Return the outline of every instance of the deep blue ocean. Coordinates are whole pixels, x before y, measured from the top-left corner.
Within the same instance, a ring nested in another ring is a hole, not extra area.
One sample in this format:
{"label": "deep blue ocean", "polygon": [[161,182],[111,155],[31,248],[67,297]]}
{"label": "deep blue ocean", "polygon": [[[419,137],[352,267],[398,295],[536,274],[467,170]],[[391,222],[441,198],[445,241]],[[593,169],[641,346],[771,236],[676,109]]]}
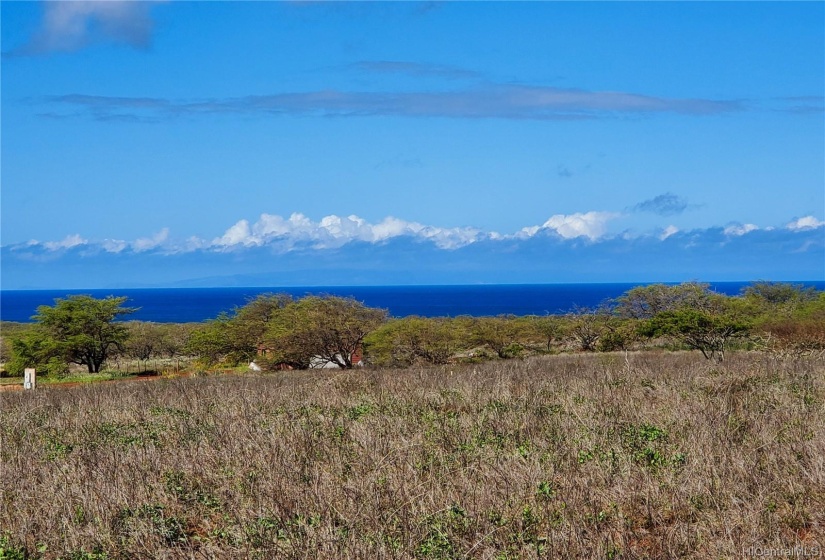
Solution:
{"label": "deep blue ocean", "polygon": [[[128,319],[158,322],[198,322],[217,317],[222,312],[230,312],[261,293],[287,293],[298,297],[310,294],[327,294],[352,297],[368,306],[388,309],[391,316],[487,316],[503,314],[524,315],[562,314],[576,307],[593,307],[619,296],[640,283],[605,283],[599,284],[487,285],[407,286],[321,287],[193,288],[114,289],[106,290],[0,290],[0,319],[6,321],[29,322],[39,305],[53,305],[55,299],[74,294],[86,294],[99,298],[111,295],[128,297],[127,306],[140,308],[138,312],[128,315]],[[726,295],[737,295],[749,282],[711,282],[711,289]],[[825,282],[800,282],[824,290]]]}

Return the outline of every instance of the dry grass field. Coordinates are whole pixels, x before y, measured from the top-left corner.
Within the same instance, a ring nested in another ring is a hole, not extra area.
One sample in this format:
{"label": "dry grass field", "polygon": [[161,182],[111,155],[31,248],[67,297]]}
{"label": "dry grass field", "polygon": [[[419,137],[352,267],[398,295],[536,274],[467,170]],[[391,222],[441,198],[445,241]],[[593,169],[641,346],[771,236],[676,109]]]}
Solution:
{"label": "dry grass field", "polygon": [[781,361],[759,353],[733,353],[723,365],[704,360],[698,353],[623,354],[558,355],[463,366],[339,372],[302,372],[102,384],[1,394],[0,557],[9,558],[648,558],[739,558],[796,547],[810,557],[825,552],[825,362],[819,359]]}

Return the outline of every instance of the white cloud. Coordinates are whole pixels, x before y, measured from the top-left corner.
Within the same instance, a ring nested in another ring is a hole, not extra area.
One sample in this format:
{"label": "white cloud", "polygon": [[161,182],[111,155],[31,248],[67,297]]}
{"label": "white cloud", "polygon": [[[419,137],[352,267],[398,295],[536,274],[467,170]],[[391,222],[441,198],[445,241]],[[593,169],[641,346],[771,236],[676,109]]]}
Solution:
{"label": "white cloud", "polygon": [[673,225],[669,225],[662,231],[659,237],[660,240],[664,240],[671,236],[680,231],[677,227]]}
{"label": "white cloud", "polygon": [[[41,242],[33,240],[23,244],[5,246],[12,251],[23,251],[41,248],[52,252],[82,246],[95,247],[109,253],[156,251],[165,254],[183,253],[201,250],[221,251],[264,246],[283,252],[299,248],[332,249],[355,243],[381,244],[402,237],[412,240],[431,243],[439,249],[452,250],[483,241],[505,242],[509,240],[524,240],[545,233],[567,240],[585,238],[593,242],[622,239],[632,241],[638,238],[657,238],[662,241],[684,231],[672,224],[663,228],[640,234],[622,233],[615,235],[607,233],[610,221],[622,217],[620,213],[600,211],[553,215],[542,224],[523,227],[511,235],[469,227],[439,227],[389,216],[376,223],[371,223],[357,215],[341,216],[332,214],[315,221],[300,213],[294,213],[287,217],[263,213],[254,224],[246,219],[238,220],[222,234],[210,241],[193,236],[182,240],[171,240],[169,229],[165,227],[151,236],[140,238],[130,242],[110,238],[92,244],[78,234],[70,235],[60,241]],[[795,233],[809,232],[825,226],[825,222],[809,216],[792,220],[782,229]],[[753,231],[769,232],[781,228],[759,227],[750,223],[729,225],[723,229],[724,236],[741,237]],[[692,230],[692,235],[702,237],[707,231],[719,232],[718,227],[705,230]]]}
{"label": "white cloud", "polygon": [[105,239],[101,244],[102,248],[107,252],[114,253],[118,253],[126,249],[130,245],[125,241],[121,240]]}
{"label": "white cloud", "polygon": [[373,227],[373,231],[376,241],[381,241],[402,235],[416,234],[425,228],[424,226],[415,222],[408,222],[392,217],[387,217],[381,222]]}
{"label": "white cloud", "polygon": [[251,234],[249,222],[244,219],[239,221],[227,230],[222,237],[213,240],[212,245],[229,246],[241,244],[249,246],[259,244]]}
{"label": "white cloud", "polygon": [[795,231],[815,229],[825,226],[825,221],[821,221],[810,215],[798,219],[791,222],[786,225],[787,229]]}
{"label": "white cloud", "polygon": [[190,236],[184,243],[180,248],[182,252],[189,252],[201,249],[208,248],[210,243],[196,236]]}
{"label": "white cloud", "polygon": [[444,249],[456,249],[473,243],[490,235],[474,228],[454,228],[446,229],[434,227],[426,227],[417,234],[434,242],[437,247]]}
{"label": "white cloud", "polygon": [[430,240],[438,247],[448,249],[462,247],[486,236],[482,231],[474,228],[441,228],[389,217],[377,224],[372,224],[355,215],[344,217],[329,215],[316,222],[299,213],[294,213],[287,219],[277,215],[262,214],[257,222],[251,226],[247,220],[241,220],[228,229],[222,236],[213,240],[212,244],[218,247],[249,246],[259,246],[272,243],[279,244],[283,249],[288,249],[298,242],[309,242],[316,248],[334,248],[356,241],[375,243],[401,236],[409,236]]}
{"label": "white cloud", "polygon": [[57,51],[74,51],[103,40],[125,44],[138,48],[145,48],[150,44],[153,25],[149,12],[154,2],[110,0],[45,1],[43,19],[39,29],[25,46],[14,54],[33,55]]}
{"label": "white cloud", "polygon": [[533,236],[537,234],[541,230],[541,226],[529,226],[523,228],[516,233],[513,237],[518,238],[528,238]]}
{"label": "white cloud", "polygon": [[559,214],[551,216],[544,224],[524,227],[511,236],[497,236],[503,238],[510,237],[520,239],[530,238],[542,231],[551,231],[565,239],[572,239],[580,237],[586,237],[591,240],[597,240],[606,234],[608,222],[621,216],[617,213],[592,211],[587,213]]}
{"label": "white cloud", "polygon": [[566,239],[570,239],[580,237],[586,237],[592,240],[595,240],[603,236],[607,230],[607,222],[619,216],[616,213],[591,211],[586,213],[576,213],[567,215],[559,214],[553,216],[544,223],[542,228],[553,230],[562,237]]}
{"label": "white cloud", "polygon": [[759,227],[753,224],[748,223],[746,224],[735,224],[729,226],[724,229],[724,234],[730,236],[741,236],[751,232],[756,231],[760,229]]}
{"label": "white cloud", "polygon": [[156,248],[163,244],[168,239],[169,233],[169,228],[163,228],[163,229],[151,237],[145,238],[139,238],[132,243],[133,250],[137,252],[141,252]]}
{"label": "white cloud", "polygon": [[62,249],[69,249],[81,245],[85,245],[89,242],[78,234],[72,234],[74,235],[69,235],[61,241],[53,242],[47,242],[43,243],[43,246],[50,251],[56,251]]}

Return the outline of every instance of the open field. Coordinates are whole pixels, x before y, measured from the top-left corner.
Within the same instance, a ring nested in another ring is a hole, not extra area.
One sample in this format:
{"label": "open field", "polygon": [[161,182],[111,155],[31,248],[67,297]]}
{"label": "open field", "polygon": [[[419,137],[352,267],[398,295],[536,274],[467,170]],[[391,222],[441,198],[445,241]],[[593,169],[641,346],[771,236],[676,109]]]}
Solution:
{"label": "open field", "polygon": [[138,383],[107,383],[1,394],[0,548],[9,557],[82,558],[663,558],[739,558],[754,550],[800,548],[820,554],[825,536],[825,363],[822,359],[780,360],[758,353],[734,353],[720,366],[694,352],[633,354],[559,355],[465,366],[206,377]]}

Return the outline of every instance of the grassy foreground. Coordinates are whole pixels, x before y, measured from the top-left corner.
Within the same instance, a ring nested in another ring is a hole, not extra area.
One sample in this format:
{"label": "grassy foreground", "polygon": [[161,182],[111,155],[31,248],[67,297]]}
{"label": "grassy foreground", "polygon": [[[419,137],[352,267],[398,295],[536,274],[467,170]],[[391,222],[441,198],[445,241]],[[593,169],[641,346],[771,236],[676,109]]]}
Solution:
{"label": "grassy foreground", "polygon": [[583,558],[741,558],[754,550],[802,548],[822,554],[825,524],[825,362],[818,360],[780,361],[761,354],[735,354],[722,366],[691,353],[649,353],[637,354],[563,355],[462,366],[343,372],[286,372],[264,376],[211,377],[56,388],[0,394],[0,552],[10,558]]}

